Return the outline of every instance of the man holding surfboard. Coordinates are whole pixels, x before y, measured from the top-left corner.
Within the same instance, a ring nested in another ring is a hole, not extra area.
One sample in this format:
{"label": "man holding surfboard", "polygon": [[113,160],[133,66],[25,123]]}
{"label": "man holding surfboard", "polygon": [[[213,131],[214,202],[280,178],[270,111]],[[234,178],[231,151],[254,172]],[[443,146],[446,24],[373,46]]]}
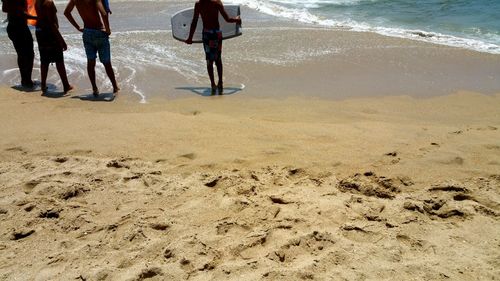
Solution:
{"label": "man holding surfboard", "polygon": [[[95,66],[98,53],[100,59],[113,86],[113,93],[117,93],[119,90],[115,77],[111,62],[111,55],[109,39],[111,32],[109,23],[108,14],[103,4],[102,0],[70,0],[64,13],[67,18],[76,29],[83,33],[83,41],[85,50],[87,57],[87,70],[92,86],[94,96],[99,96],[99,91],[96,84],[95,75]],[[81,28],[72,15],[72,10],[76,7],[84,23],[84,28]]]}
{"label": "man holding surfboard", "polygon": [[[203,42],[207,63],[207,69],[211,84],[212,94],[215,94],[216,89],[218,89],[221,95],[223,91],[223,69],[221,56],[222,50],[222,34],[219,23],[219,12],[227,22],[236,23],[241,25],[241,21],[240,17],[229,17],[225,10],[221,0],[199,0],[195,5],[194,12],[188,39],[184,42],[188,44],[192,44],[193,36],[196,29],[198,18],[201,15],[203,23]],[[214,61],[216,65],[219,79],[217,86],[214,81],[214,71],[213,67]]]}
{"label": "man holding surfboard", "polygon": [[[17,60],[21,76],[21,85],[26,88],[33,88],[34,84],[31,78],[32,74],[34,59],[34,55],[33,38],[28,26],[28,19],[36,19],[36,16],[30,15],[28,12],[28,1],[24,0],[2,0],[2,11],[8,14],[8,22],[7,30],[8,36],[12,41],[18,57]],[[35,0],[29,0],[32,2]]]}

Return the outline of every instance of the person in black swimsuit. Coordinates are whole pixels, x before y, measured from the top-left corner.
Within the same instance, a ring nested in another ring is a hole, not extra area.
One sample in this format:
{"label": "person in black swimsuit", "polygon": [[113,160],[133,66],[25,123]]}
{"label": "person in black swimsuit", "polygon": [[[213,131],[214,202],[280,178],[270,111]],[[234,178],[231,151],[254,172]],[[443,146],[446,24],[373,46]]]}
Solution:
{"label": "person in black swimsuit", "polygon": [[56,14],[57,10],[54,4],[53,0],[36,0],[36,4],[35,6],[38,18],[36,28],[36,36],[40,53],[41,67],[41,85],[42,91],[45,95],[47,88],[46,83],[49,65],[51,63],[56,63],[56,67],[62,81],[64,93],[66,93],[74,88],[69,84],[66,72],[64,61],[63,51],[67,50],[67,45],[59,31],[58,19]]}
{"label": "person in black swimsuit", "polygon": [[2,0],[2,11],[8,14],[8,23],[7,30],[8,36],[13,43],[15,49],[17,54],[17,61],[21,76],[21,85],[26,88],[33,88],[34,84],[31,78],[33,69],[34,57],[33,38],[28,26],[27,21],[29,19],[36,19],[36,17],[28,14],[28,9],[26,0]]}

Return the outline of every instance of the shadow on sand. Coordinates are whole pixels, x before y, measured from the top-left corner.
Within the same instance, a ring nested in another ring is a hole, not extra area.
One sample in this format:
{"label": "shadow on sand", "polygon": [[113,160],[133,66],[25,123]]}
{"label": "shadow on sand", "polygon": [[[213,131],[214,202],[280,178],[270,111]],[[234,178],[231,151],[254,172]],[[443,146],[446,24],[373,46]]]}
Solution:
{"label": "shadow on sand", "polygon": [[225,87],[222,94],[217,90],[214,94],[211,89],[212,88],[206,87],[192,87],[194,86],[178,87],[174,89],[181,90],[185,90],[190,91],[198,95],[207,97],[219,95],[230,95],[235,94],[243,90],[244,89],[244,85],[239,86],[241,87]]}
{"label": "shadow on sand", "polygon": [[57,91],[57,87],[53,84],[47,84],[47,92],[42,94],[41,96],[43,97],[56,99],[66,97],[67,97],[70,95],[67,93],[62,92],[64,91]]}
{"label": "shadow on sand", "polygon": [[[40,82],[38,81],[33,81],[33,87],[27,87],[20,85],[15,85],[11,87],[13,89],[21,92],[30,93],[41,91]],[[49,87],[52,86],[56,87],[53,85],[49,85]]]}
{"label": "shadow on sand", "polygon": [[115,99],[115,95],[112,93],[101,93],[96,97],[92,94],[80,95],[76,96],[72,96],[73,99],[79,99],[83,101],[102,102],[110,102],[114,100]]}
{"label": "shadow on sand", "polygon": [[60,92],[47,92],[41,95],[43,97],[55,99],[67,97],[70,95],[68,93]]}
{"label": "shadow on sand", "polygon": [[63,92],[57,91],[57,86],[53,84],[48,83],[47,86],[47,92],[43,93],[39,82],[35,81],[35,82],[33,87],[25,87],[21,85],[17,85],[10,87],[13,89],[22,92],[27,93],[42,92],[41,96],[43,97],[57,99],[57,98],[61,98],[69,96],[68,94]]}

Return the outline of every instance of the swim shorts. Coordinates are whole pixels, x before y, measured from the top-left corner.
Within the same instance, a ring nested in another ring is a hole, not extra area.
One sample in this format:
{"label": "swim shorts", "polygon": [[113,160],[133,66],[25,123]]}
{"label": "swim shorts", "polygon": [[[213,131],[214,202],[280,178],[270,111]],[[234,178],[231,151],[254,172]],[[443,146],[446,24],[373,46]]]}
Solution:
{"label": "swim shorts", "polygon": [[111,62],[111,56],[109,39],[109,35],[105,33],[105,32],[101,30],[91,29],[85,28],[82,36],[87,59],[94,60],[97,58],[98,53],[100,61],[104,64]]}
{"label": "swim shorts", "polygon": [[41,28],[37,28],[35,34],[37,39],[40,56],[41,64],[49,64],[53,62],[63,62],[64,58],[62,49],[57,42],[56,36],[50,31]]}
{"label": "swim shorts", "polygon": [[221,58],[222,44],[222,32],[219,30],[210,30],[204,29],[203,32],[202,37],[204,48],[206,55],[206,60],[212,61],[216,61]]}

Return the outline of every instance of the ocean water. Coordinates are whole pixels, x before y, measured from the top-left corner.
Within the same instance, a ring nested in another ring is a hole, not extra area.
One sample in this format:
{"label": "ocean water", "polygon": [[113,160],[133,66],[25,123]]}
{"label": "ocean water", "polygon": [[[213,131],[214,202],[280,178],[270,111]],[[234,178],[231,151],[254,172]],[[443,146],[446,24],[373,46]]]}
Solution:
{"label": "ocean water", "polygon": [[488,53],[500,54],[500,0],[232,0],[231,2],[241,4],[268,14],[291,19],[310,24],[347,29],[355,31],[365,31],[374,32],[385,35],[431,42],[445,45],[465,48]]}

